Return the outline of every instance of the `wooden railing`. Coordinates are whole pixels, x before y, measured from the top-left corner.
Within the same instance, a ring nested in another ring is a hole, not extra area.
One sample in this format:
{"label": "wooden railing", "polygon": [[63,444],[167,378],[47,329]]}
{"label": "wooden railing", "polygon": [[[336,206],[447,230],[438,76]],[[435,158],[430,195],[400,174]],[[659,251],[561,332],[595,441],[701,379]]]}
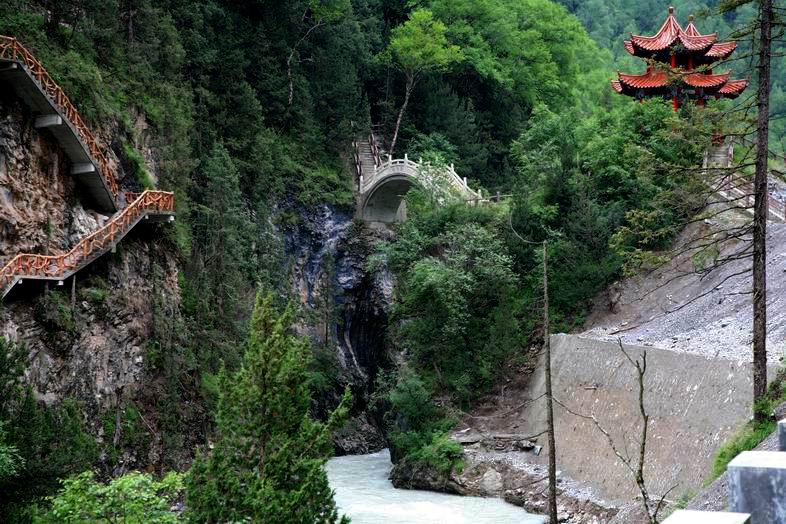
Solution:
{"label": "wooden railing", "polygon": [[0,270],[0,299],[6,294],[18,279],[32,278],[58,280],[65,277],[84,266],[114,246],[145,215],[151,213],[174,213],[174,193],[148,190],[142,193],[125,193],[130,203],[104,226],[82,240],[66,253],[54,255],[19,254]]}
{"label": "wooden railing", "polygon": [[371,132],[368,139],[370,146],[373,159],[374,159],[375,167],[379,167],[382,164],[381,155],[378,147],[376,138],[373,132]]}
{"label": "wooden railing", "polygon": [[88,149],[90,155],[108,189],[116,201],[119,190],[117,182],[109,162],[98,142],[91,132],[74,106],[70,101],[62,89],[51,77],[39,61],[21,44],[14,38],[0,35],[0,59],[16,61],[24,65],[43,91],[59,110],[64,118],[70,123],[82,142]]}

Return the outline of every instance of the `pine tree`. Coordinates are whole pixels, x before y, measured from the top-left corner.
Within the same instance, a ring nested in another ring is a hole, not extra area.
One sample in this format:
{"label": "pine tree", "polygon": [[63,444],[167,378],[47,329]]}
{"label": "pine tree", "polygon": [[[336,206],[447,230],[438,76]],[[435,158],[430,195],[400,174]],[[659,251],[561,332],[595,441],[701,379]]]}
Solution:
{"label": "pine tree", "polygon": [[308,376],[309,342],[291,334],[292,313],[289,309],[279,316],[274,310],[270,293],[259,293],[252,318],[248,345],[240,370],[230,376],[223,370],[220,376],[221,390],[216,417],[218,429],[217,441],[210,453],[196,459],[187,482],[189,517],[192,522],[236,522],[249,520],[258,523],[332,523],[340,520],[323,466],[333,450],[329,432],[345,419],[350,398],[347,390],[340,405],[324,425],[309,418],[310,394]]}

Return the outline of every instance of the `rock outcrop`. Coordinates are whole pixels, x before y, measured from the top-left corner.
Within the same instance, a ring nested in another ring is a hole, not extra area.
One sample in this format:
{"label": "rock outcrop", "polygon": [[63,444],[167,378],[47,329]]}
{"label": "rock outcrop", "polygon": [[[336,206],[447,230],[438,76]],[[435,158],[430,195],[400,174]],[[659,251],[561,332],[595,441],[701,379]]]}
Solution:
{"label": "rock outcrop", "polygon": [[77,195],[76,183],[69,173],[69,163],[54,139],[45,131],[39,132],[33,128],[33,118],[26,109],[10,92],[0,90],[0,265],[19,252],[48,253],[68,249],[85,235],[100,227],[106,217],[83,207]]}
{"label": "rock outcrop", "polygon": [[[100,441],[122,440],[118,431],[106,436],[106,420],[115,420],[115,414],[131,403],[138,410],[152,441],[143,451],[128,449],[122,451],[119,460],[113,460],[112,468],[153,467],[161,460],[161,439],[155,409],[156,378],[147,364],[154,324],[162,316],[179,314],[178,262],[172,246],[156,228],[168,227],[148,225],[139,228],[126,237],[115,252],[104,256],[76,275],[75,286],[69,278],[63,287],[27,280],[0,305],[0,335],[24,346],[29,356],[25,380],[40,401],[50,405],[73,399],[80,406],[87,429]],[[22,252],[43,254],[63,252],[103,225],[107,217],[90,209],[83,201],[82,189],[70,175],[70,164],[54,138],[46,130],[38,131],[33,126],[33,116],[6,86],[0,86],[0,265]]]}
{"label": "rock outcrop", "polygon": [[387,234],[385,230],[372,230],[353,220],[351,214],[324,204],[315,208],[301,211],[298,227],[284,233],[286,253],[294,260],[290,284],[293,296],[300,297],[301,321],[297,327],[300,334],[310,337],[318,347],[323,347],[335,368],[329,371],[333,381],[330,391],[321,391],[313,410],[321,418],[336,406],[345,387],[349,386],[354,396],[348,424],[333,436],[338,454],[371,453],[387,446],[380,415],[372,412],[369,405],[377,375],[390,361],[386,345],[387,314],[392,303],[393,281],[388,271],[369,271],[368,260],[378,242]]}
{"label": "rock outcrop", "polygon": [[[547,472],[546,467],[532,464],[529,453],[510,451],[495,451],[465,450],[462,467],[453,469],[448,473],[442,473],[422,463],[413,463],[405,459],[394,466],[391,476],[394,486],[401,488],[430,490],[470,496],[499,497],[532,513],[543,514],[547,512]],[[606,524],[617,512],[615,507],[598,498],[593,491],[565,477],[558,471],[558,521],[570,524]]]}

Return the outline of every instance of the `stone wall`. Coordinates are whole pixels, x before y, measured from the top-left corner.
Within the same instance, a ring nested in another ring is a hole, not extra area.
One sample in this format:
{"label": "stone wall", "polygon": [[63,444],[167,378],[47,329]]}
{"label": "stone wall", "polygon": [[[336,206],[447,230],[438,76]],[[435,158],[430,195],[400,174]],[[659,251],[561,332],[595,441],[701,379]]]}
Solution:
{"label": "stone wall", "polygon": [[[699,488],[707,477],[717,448],[749,419],[752,390],[750,364],[746,362],[707,358],[663,349],[625,345],[633,359],[647,350],[648,369],[645,380],[645,404],[650,420],[645,474],[653,493],[659,495],[672,488],[669,498],[676,499],[685,492]],[[611,434],[621,452],[636,458],[641,425],[638,410],[638,383],[636,371],[624,357],[617,343],[563,334],[551,336],[554,396],[574,412],[593,417]],[[574,479],[585,482],[597,488],[603,496],[617,503],[627,503],[638,494],[632,475],[614,454],[604,436],[591,420],[573,415],[555,405],[558,468]],[[545,428],[544,402],[540,399],[528,407],[525,418],[532,431]],[[544,392],[544,376],[540,365],[530,385],[530,398],[536,398]],[[538,458],[545,462],[546,452]]]}

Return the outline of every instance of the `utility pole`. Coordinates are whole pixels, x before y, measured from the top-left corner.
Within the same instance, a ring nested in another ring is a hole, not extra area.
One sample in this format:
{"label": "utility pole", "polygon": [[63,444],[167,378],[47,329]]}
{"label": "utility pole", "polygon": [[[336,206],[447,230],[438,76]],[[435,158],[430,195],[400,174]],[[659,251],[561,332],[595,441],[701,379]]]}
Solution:
{"label": "utility pole", "polygon": [[548,473],[549,485],[549,518],[550,524],[557,524],[556,463],[556,455],[555,434],[553,410],[551,363],[550,338],[549,298],[548,285],[548,241],[544,240],[542,245],[543,251],[543,288],[544,298],[543,319],[544,325],[543,329],[545,360],[545,379],[547,410],[548,440],[549,454],[549,469]]}
{"label": "utility pole", "polygon": [[[758,113],[757,120],[757,144],[754,186],[753,255],[753,395],[754,404],[766,395],[767,383],[767,356],[766,343],[767,329],[766,294],[766,230],[768,214],[768,158],[769,106],[773,9],[772,0],[760,0],[759,27],[758,91],[757,96]],[[754,409],[754,416],[758,421],[767,416]]]}
{"label": "utility pole", "polygon": [[545,392],[547,416],[547,425],[549,456],[548,479],[548,492],[549,524],[558,524],[557,515],[556,468],[556,454],[555,431],[553,411],[552,377],[551,368],[550,329],[548,274],[548,239],[538,242],[533,242],[522,237],[513,226],[512,214],[508,216],[510,230],[523,243],[533,245],[541,244],[542,248],[543,294],[543,343],[545,366]]}

